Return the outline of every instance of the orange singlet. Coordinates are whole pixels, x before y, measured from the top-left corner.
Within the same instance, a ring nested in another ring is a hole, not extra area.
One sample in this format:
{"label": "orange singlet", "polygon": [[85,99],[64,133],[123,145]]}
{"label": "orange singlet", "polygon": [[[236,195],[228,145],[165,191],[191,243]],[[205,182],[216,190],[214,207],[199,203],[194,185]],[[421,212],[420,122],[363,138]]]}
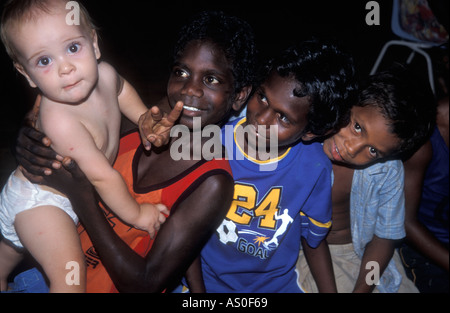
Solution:
{"label": "orange singlet", "polygon": [[[183,199],[209,176],[222,173],[232,174],[227,160],[221,159],[214,159],[210,161],[200,161],[192,167],[184,172],[175,179],[157,185],[139,189],[133,188],[133,179],[136,175],[137,161],[144,150],[140,146],[140,138],[138,133],[135,132],[121,139],[119,153],[114,168],[120,172],[126,183],[129,191],[138,203],[162,203],[167,206],[170,211],[176,204],[177,200]],[[87,267],[87,293],[101,293],[118,292],[97,254],[94,247],[83,226],[80,224],[78,228],[83,250],[85,254]],[[132,248],[137,253],[143,257],[145,257],[152,247],[153,242],[147,232],[135,229],[121,222],[115,214],[102,206],[106,218],[118,236]]]}

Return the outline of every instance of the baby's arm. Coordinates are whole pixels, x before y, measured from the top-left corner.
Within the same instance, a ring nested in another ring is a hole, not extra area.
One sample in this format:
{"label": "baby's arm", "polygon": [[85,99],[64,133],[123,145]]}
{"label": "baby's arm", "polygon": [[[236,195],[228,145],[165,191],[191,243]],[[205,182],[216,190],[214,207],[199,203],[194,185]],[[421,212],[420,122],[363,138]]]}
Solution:
{"label": "baby's arm", "polygon": [[118,75],[118,99],[120,111],[132,122],[137,125],[140,117],[148,110],[147,106],[145,105],[135,89],[131,84],[122,77]]}
{"label": "baby's arm", "polygon": [[129,82],[119,75],[117,73],[118,97],[120,111],[131,121],[139,127],[142,142],[147,150],[149,150],[152,144],[159,147],[168,142],[170,130],[181,114],[183,107],[183,102],[178,102],[169,114],[164,113],[156,106],[154,106],[149,110],[142,100],[133,86]]}
{"label": "baby's arm", "polygon": [[[146,133],[141,129],[142,118],[148,115],[150,111],[143,102],[137,92],[132,85],[121,76],[117,74],[118,86],[118,99],[120,111],[132,122],[140,127],[141,140],[145,148],[149,150],[151,145],[151,141],[147,139]],[[155,107],[151,108],[154,109]]]}
{"label": "baby's arm", "polygon": [[53,123],[47,123],[43,130],[52,141],[52,147],[60,154],[72,158],[79,166],[86,176],[96,189],[103,201],[122,219],[126,222],[140,229],[148,231],[152,237],[155,231],[159,228],[160,223],[164,221],[164,216],[161,216],[160,210],[167,212],[164,207],[147,204],[139,205],[130,194],[124,181],[120,174],[110,165],[109,161],[103,153],[97,147],[90,133],[81,122],[71,117],[60,113],[57,119],[53,119]]}

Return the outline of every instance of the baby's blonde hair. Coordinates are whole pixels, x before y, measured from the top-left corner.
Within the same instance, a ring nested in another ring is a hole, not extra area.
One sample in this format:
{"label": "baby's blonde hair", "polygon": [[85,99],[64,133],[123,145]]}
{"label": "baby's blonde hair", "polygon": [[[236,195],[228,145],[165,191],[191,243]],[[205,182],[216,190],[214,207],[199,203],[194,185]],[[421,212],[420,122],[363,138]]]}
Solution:
{"label": "baby's blonde hair", "polygon": [[[3,43],[8,54],[14,62],[18,62],[18,57],[17,52],[9,36],[8,31],[13,24],[17,23],[24,23],[33,19],[37,18],[38,14],[43,13],[50,14],[52,10],[55,1],[66,4],[69,0],[8,0],[4,6],[0,26],[0,35]],[[80,25],[87,30],[98,30],[94,23],[85,7],[79,2],[78,2],[80,10]]]}

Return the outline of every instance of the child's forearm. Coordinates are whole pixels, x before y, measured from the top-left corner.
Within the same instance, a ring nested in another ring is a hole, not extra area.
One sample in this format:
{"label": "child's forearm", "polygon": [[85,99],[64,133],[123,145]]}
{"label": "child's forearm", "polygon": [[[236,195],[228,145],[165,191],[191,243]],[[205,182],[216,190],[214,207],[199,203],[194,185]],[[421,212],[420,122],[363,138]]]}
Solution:
{"label": "child's forearm", "polygon": [[[376,275],[379,279],[388,265],[393,255],[395,248],[395,241],[393,240],[380,238],[374,235],[373,239],[367,244],[361,261],[360,271],[353,292],[365,293],[372,292],[378,282],[373,281],[374,277],[372,271],[376,270],[380,271]],[[375,262],[376,267],[370,266],[370,262]]]}
{"label": "child's forearm", "polygon": [[116,170],[112,169],[106,173],[103,173],[103,176],[96,179],[92,179],[91,181],[101,198],[110,209],[119,217],[128,224],[135,225],[140,213],[140,206],[131,195],[121,175]]}
{"label": "child's forearm", "polygon": [[436,237],[416,218],[411,218],[405,222],[405,228],[406,230],[408,243],[412,245],[420,252],[425,256],[435,262],[439,266],[448,272],[449,272],[449,251],[447,247],[436,239]]}
{"label": "child's forearm", "polygon": [[188,284],[190,293],[205,293],[206,291],[204,284],[201,265],[201,261],[200,257],[197,257],[191,265],[187,271],[185,276]]}
{"label": "child's forearm", "polygon": [[336,282],[335,280],[331,257],[327,242],[324,240],[320,243],[318,247],[314,248],[309,246],[304,238],[302,238],[302,245],[307,262],[316,283],[318,288],[319,292],[324,293],[333,293],[337,292]]}

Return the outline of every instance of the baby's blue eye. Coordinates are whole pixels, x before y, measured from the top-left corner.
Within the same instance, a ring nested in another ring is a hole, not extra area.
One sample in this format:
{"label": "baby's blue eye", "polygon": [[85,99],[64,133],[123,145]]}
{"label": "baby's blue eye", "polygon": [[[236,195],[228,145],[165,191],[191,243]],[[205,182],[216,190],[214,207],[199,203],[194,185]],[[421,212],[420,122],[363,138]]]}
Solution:
{"label": "baby's blue eye", "polygon": [[47,66],[51,63],[51,59],[48,57],[43,57],[39,59],[37,63],[39,67],[40,66]]}
{"label": "baby's blue eye", "polygon": [[80,45],[76,43],[72,44],[71,44],[68,49],[68,52],[71,53],[77,53],[80,49]]}

